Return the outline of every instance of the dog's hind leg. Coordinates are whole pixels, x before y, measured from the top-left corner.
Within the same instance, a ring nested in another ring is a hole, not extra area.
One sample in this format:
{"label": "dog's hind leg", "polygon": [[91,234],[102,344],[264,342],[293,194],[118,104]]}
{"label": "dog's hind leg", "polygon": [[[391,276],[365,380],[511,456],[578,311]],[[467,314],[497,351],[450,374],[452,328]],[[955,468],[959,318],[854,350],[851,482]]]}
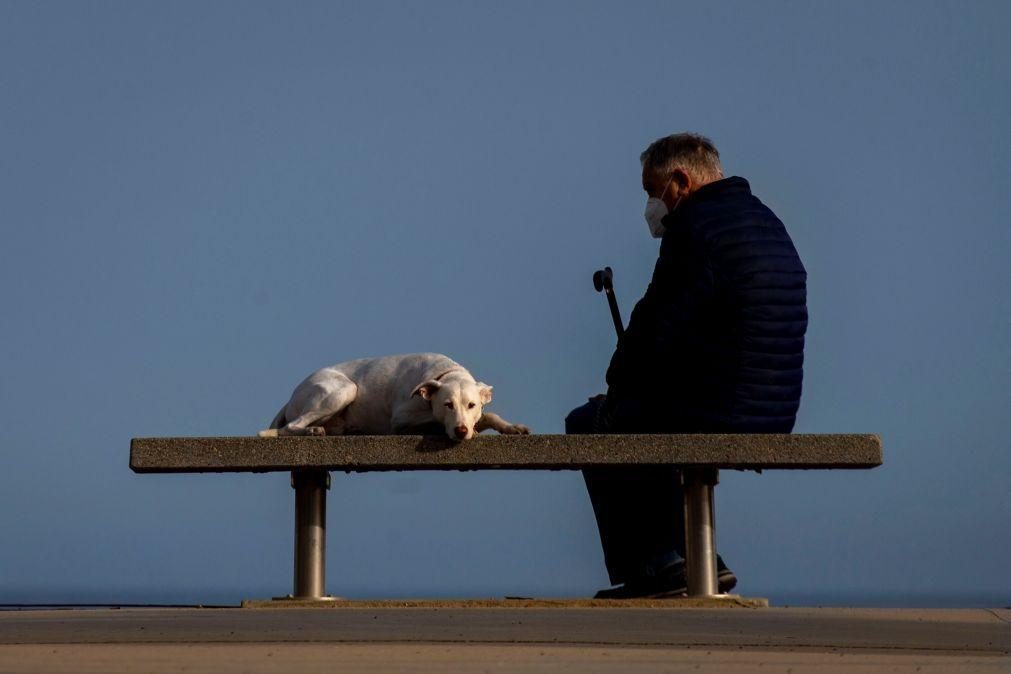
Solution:
{"label": "dog's hind leg", "polygon": [[285,416],[292,419],[277,430],[278,436],[293,435],[325,435],[324,423],[336,416],[355,400],[358,386],[345,375],[337,373],[327,378],[309,382],[307,386],[296,392],[288,406]]}
{"label": "dog's hind leg", "polygon": [[278,429],[285,424],[285,412],[287,404],[281,408],[272,421],[268,429],[262,430],[258,432],[258,436],[262,438],[267,438],[278,437]]}

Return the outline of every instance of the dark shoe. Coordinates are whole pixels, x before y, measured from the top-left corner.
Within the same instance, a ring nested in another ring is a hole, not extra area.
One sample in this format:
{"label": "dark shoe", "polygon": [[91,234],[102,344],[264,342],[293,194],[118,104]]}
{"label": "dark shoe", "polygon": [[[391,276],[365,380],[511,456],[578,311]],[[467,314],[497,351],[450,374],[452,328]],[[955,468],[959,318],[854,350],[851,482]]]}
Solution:
{"label": "dark shoe", "polygon": [[[687,594],[687,585],[683,561],[679,561],[666,569],[658,576],[639,578],[618,586],[598,591],[594,596],[595,599],[665,598],[681,596]],[[718,593],[725,594],[737,585],[738,580],[734,572],[727,567],[721,557],[717,556],[717,569]]]}
{"label": "dark shoe", "polygon": [[717,554],[717,570],[718,592],[722,594],[726,594],[737,585],[738,580],[734,572],[727,567],[720,556]]}
{"label": "dark shoe", "polygon": [[676,588],[668,590],[660,590],[634,585],[624,584],[615,587],[601,590],[594,594],[594,599],[625,599],[648,598],[674,598],[686,596],[687,587]]}
{"label": "dark shoe", "polygon": [[687,591],[683,563],[679,562],[670,566],[658,575],[638,578],[615,587],[598,591],[594,596],[595,599],[667,598],[683,596]]}

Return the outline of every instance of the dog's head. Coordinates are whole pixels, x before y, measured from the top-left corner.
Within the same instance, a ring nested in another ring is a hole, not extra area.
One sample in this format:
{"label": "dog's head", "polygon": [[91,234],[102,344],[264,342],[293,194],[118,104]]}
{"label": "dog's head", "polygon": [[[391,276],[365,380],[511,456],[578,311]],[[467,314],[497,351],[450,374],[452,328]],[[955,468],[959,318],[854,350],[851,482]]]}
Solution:
{"label": "dog's head", "polygon": [[442,423],[448,436],[453,439],[470,439],[477,434],[475,426],[482,415],[483,406],[492,401],[492,387],[483,383],[456,379],[451,379],[443,381],[429,380],[417,386],[411,396],[418,396],[430,402],[433,417],[437,422]]}

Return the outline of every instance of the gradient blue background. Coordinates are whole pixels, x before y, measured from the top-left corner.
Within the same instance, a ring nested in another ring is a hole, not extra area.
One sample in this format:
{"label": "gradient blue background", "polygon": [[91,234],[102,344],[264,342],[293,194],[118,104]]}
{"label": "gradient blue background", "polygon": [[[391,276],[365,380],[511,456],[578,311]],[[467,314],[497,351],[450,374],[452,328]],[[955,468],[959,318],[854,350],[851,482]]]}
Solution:
{"label": "gradient blue background", "polygon": [[[740,591],[785,603],[1008,605],[1007,548],[1011,537],[1006,430],[1011,373],[1011,140],[1010,5],[998,2],[588,3],[191,3],[0,2],[0,453],[0,603],[59,601],[229,602],[290,591],[292,500],[286,475],[134,476],[127,467],[132,436],[250,434],[265,426],[299,380],[317,367],[353,357],[425,350],[449,353],[496,389],[494,409],[543,433],[560,433],[566,412],[600,390],[614,340],[604,301],[590,286],[591,271],[611,264],[625,316],[648,282],[657,249],[643,222],[638,153],[657,136],[688,129],[711,135],[721,150],[727,175],[742,175],[786,223],[809,271],[810,330],[799,432],[877,432],[885,441],[886,465],[871,472],[725,473],[718,491],[719,548],[741,578]],[[579,473],[335,474],[329,507],[328,590],[346,596],[588,595],[607,582],[593,518]]]}

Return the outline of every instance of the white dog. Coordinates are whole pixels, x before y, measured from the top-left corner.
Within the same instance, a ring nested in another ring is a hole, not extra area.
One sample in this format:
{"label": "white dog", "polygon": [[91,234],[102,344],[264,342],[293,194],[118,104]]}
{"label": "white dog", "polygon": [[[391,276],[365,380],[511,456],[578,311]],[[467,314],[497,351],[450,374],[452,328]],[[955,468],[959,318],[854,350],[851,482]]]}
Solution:
{"label": "white dog", "polygon": [[276,415],[269,429],[258,433],[262,437],[289,435],[397,434],[421,432],[440,425],[451,439],[468,439],[486,429],[493,429],[504,434],[528,434],[531,430],[522,424],[511,424],[493,413],[483,411],[483,406],[492,401],[492,387],[476,381],[466,369],[442,354],[422,353],[353,360],[317,370],[298,385],[286,405]]}

